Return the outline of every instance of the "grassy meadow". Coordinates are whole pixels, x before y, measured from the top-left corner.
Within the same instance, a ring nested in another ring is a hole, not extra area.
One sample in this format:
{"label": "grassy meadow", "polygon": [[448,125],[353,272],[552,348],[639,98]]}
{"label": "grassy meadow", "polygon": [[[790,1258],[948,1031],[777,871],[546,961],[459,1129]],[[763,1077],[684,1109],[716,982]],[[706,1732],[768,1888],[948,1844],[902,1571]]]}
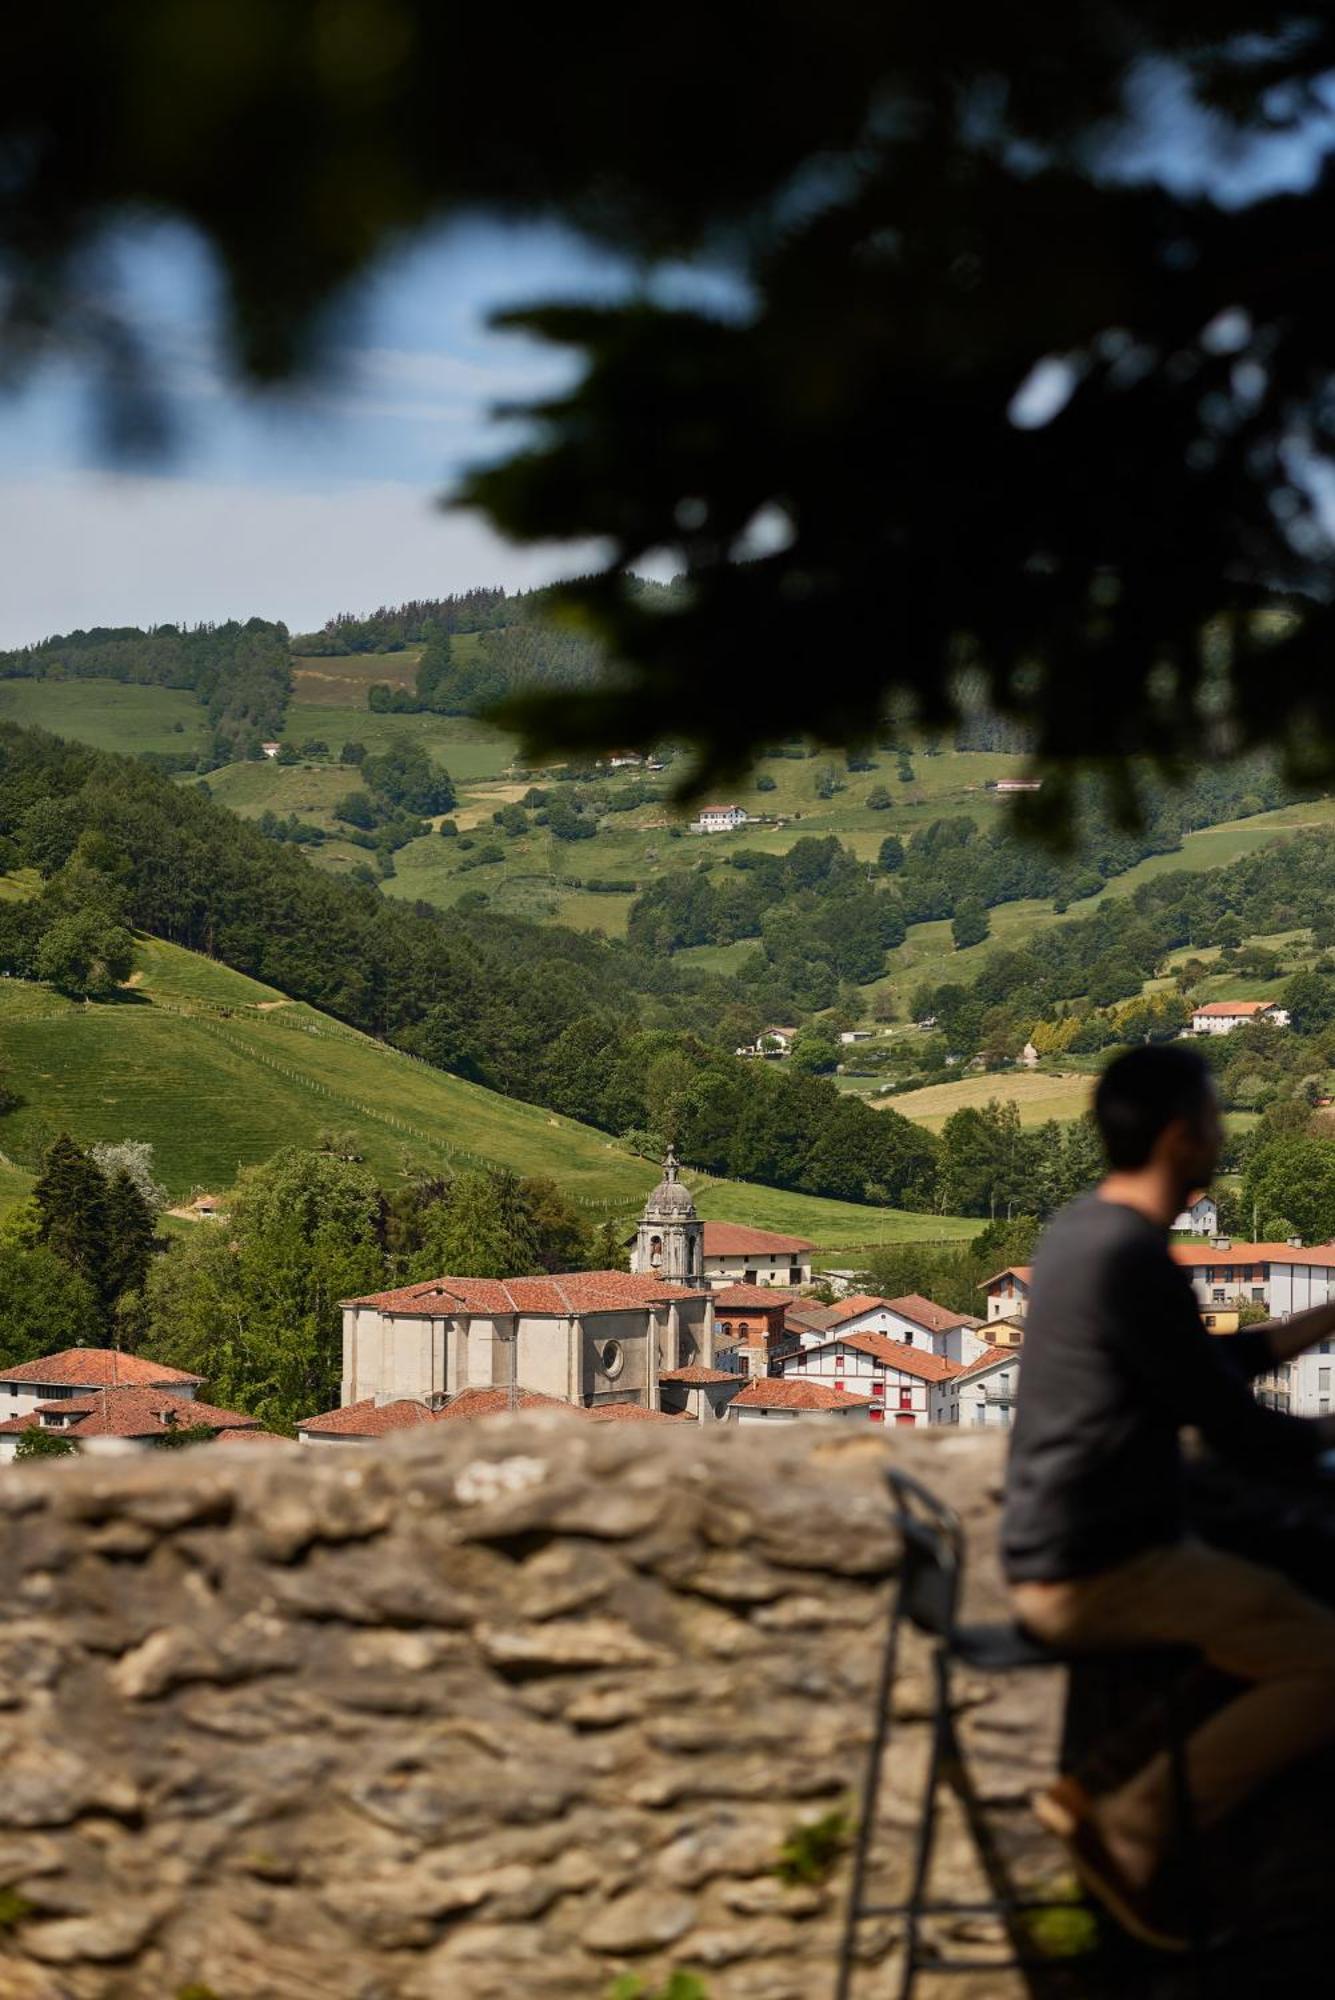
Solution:
{"label": "grassy meadow", "polygon": [[99,680],[15,680],[0,680],[0,720],[38,728],[105,750],[133,754],[143,751],[178,752],[202,748],[208,732],[203,709],[190,691]]}
{"label": "grassy meadow", "polygon": [[[657,1169],[602,1132],[436,1071],[210,960],[147,937],[139,942],[137,970],[117,1000],[96,1006],[67,1001],[47,988],[19,980],[0,981],[0,1041],[18,1108],[0,1118],[0,1206],[20,1197],[43,1147],[62,1129],[84,1142],[132,1137],[152,1141],[160,1175],[176,1202],[231,1186],[239,1170],[290,1144],[313,1145],[322,1131],[355,1132],[364,1158],[387,1183],[413,1162],[456,1168],[483,1162],[552,1177],[596,1215],[632,1216],[657,1177]],[[980,1226],[973,1221],[901,1213],[698,1176],[692,1179],[702,1215],[805,1235],[830,1252],[909,1240],[967,1239]]]}

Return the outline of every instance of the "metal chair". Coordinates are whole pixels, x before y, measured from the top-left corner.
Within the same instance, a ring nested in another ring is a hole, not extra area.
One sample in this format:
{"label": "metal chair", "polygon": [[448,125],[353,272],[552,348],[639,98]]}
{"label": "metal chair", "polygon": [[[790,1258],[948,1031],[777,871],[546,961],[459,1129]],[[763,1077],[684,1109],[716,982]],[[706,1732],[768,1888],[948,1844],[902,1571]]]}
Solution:
{"label": "metal chair", "polygon": [[[1013,1894],[996,1841],[964,1755],[951,1708],[951,1669],[956,1663],[977,1673],[1005,1673],[1073,1664],[1077,1656],[1045,1646],[1012,1622],[961,1624],[957,1617],[964,1565],[964,1535],[958,1516],[917,1481],[891,1469],[887,1474],[903,1550],[876,1696],[877,1706],[854,1849],[850,1894],[841,1945],[835,2000],[851,2000],[859,1924],[873,1916],[903,1918],[905,1941],[898,2000],[910,2000],[919,1971],[959,1973],[1042,1965],[1053,1971],[1056,1961],[1025,1949],[1024,1912],[1081,1907],[1079,1900],[1064,1896],[1018,1898]],[[932,1641],[933,1712],[930,1756],[907,1903],[891,1905],[866,1901],[867,1872],[885,1752],[890,1737],[900,1635],[906,1621]],[[991,1892],[989,1900],[977,1903],[928,1901],[926,1896],[941,1784],[948,1784],[959,1803]],[[1190,1870],[1187,1893],[1191,1972],[1198,1995],[1203,1993],[1204,1936],[1196,1878],[1194,1833],[1184,1757],[1185,1731],[1175,1683],[1166,1698],[1168,1743],[1177,1823]],[[1005,1921],[1012,1956],[982,1960],[924,1955],[921,1938],[923,1919],[941,1916],[992,1916]],[[1164,1662],[1195,1658],[1180,1647],[1155,1649]]]}

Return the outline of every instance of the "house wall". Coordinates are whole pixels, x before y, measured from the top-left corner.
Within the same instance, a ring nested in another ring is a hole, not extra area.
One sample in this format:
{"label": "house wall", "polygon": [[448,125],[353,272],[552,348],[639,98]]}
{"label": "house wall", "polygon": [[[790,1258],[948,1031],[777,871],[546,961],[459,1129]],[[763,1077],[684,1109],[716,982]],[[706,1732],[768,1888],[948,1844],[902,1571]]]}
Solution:
{"label": "house wall", "polygon": [[1023,1282],[1012,1277],[1005,1277],[987,1290],[987,1319],[1023,1315],[1027,1308],[1029,1289]]}
{"label": "house wall", "polygon": [[811,1252],[777,1254],[766,1252],[724,1256],[706,1254],[704,1258],[704,1281],[715,1289],[734,1284],[770,1284],[785,1287],[800,1287],[811,1283]]}
{"label": "house wall", "polygon": [[882,1420],[890,1422],[912,1420],[925,1426],[930,1420],[930,1386],[924,1379],[853,1349],[845,1348],[841,1341],[813,1350],[808,1350],[785,1365],[783,1375],[800,1380],[816,1380],[833,1387],[845,1387],[851,1394],[871,1396],[886,1412]]}
{"label": "house wall", "polygon": [[949,1382],[933,1386],[931,1422],[972,1428],[1009,1429],[1014,1417],[1015,1399],[1019,1384],[1020,1362],[1018,1353],[1008,1364],[962,1382]]}

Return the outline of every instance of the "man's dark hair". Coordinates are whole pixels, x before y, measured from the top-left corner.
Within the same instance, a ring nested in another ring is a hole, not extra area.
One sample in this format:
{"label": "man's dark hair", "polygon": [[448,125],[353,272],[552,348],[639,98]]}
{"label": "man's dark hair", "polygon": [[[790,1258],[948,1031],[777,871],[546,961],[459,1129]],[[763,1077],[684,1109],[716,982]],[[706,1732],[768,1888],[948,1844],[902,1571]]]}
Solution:
{"label": "man's dark hair", "polygon": [[1110,1166],[1118,1170],[1134,1170],[1145,1166],[1161,1133],[1178,1118],[1197,1119],[1206,1110],[1211,1090],[1211,1072],[1199,1052],[1177,1044],[1139,1047],[1118,1057],[1105,1069],[1095,1092],[1094,1113]]}

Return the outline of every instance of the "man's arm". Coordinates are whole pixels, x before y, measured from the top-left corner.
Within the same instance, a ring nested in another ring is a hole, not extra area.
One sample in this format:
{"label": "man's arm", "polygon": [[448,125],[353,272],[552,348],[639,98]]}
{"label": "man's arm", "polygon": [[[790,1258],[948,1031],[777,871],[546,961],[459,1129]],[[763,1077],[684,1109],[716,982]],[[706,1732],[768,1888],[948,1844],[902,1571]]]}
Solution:
{"label": "man's arm", "polygon": [[1234,1334],[1216,1337],[1232,1368],[1251,1380],[1294,1358],[1322,1340],[1335,1335],[1335,1301],[1294,1315],[1287,1319],[1262,1322]]}
{"label": "man's arm", "polygon": [[[1127,1258],[1118,1272],[1110,1276],[1127,1301],[1115,1321],[1126,1364],[1146,1398],[1172,1414],[1178,1424],[1194,1426],[1222,1456],[1239,1463],[1278,1468],[1302,1466],[1335,1441],[1335,1423],[1330,1419],[1305,1420],[1261,1406],[1256,1400],[1241,1369],[1224,1352],[1248,1337],[1240,1335],[1221,1339],[1206,1332],[1187,1278],[1166,1260],[1138,1255]],[[1278,1361],[1267,1341],[1250,1343],[1267,1358],[1250,1372],[1261,1373]]]}

